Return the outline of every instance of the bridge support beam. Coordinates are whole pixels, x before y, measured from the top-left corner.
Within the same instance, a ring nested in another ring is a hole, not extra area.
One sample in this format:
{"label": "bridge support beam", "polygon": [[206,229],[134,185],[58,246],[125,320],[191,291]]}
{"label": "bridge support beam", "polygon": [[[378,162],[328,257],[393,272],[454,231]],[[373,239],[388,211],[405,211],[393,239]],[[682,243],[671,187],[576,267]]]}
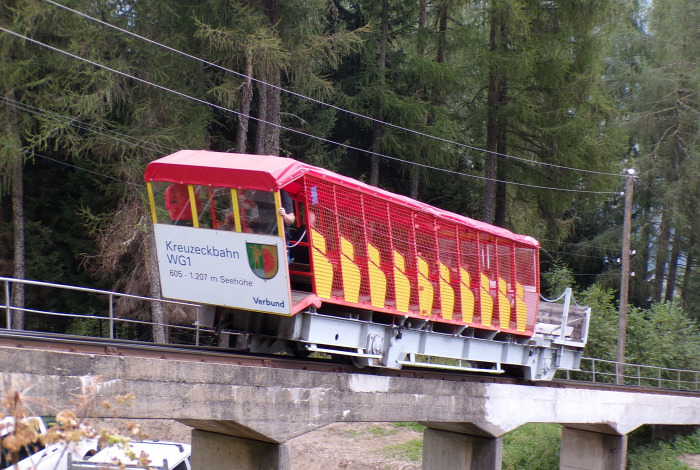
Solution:
{"label": "bridge support beam", "polygon": [[259,441],[228,435],[193,429],[191,442],[192,446],[191,464],[193,470],[211,469],[230,470],[290,470],[290,455],[288,445]]}
{"label": "bridge support beam", "polygon": [[467,470],[500,470],[502,466],[502,438],[485,437],[453,432],[427,428],[424,431],[424,438],[422,468],[426,470],[460,469]]}
{"label": "bridge support beam", "polygon": [[562,430],[560,461],[560,470],[622,470],[626,469],[627,435],[615,435],[564,426]]}

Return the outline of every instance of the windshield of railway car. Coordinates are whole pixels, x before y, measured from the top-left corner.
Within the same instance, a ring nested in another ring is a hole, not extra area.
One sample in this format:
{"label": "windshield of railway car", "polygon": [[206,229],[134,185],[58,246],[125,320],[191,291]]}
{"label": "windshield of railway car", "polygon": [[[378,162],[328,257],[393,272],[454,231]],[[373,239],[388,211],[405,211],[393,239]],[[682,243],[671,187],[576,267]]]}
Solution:
{"label": "windshield of railway car", "polygon": [[[275,203],[274,192],[242,188],[238,189],[159,182],[155,182],[151,184],[153,196],[154,212],[157,223],[190,226],[268,235],[278,235],[278,218]],[[288,207],[286,212],[293,212],[293,208]],[[191,209],[196,206],[196,213]]]}

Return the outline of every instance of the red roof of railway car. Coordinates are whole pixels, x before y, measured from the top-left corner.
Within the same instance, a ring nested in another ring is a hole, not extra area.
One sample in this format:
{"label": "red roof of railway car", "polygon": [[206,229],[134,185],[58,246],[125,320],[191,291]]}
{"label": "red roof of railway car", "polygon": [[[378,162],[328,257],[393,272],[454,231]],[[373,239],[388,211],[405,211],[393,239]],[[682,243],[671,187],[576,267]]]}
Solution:
{"label": "red roof of railway car", "polygon": [[306,165],[293,159],[280,157],[217,152],[201,150],[182,150],[156,160],[148,164],[145,173],[145,181],[162,181],[178,183],[205,185],[275,191],[301,176],[307,171]]}
{"label": "red roof of railway car", "polygon": [[391,201],[395,201],[409,208],[434,215],[480,231],[484,231],[528,246],[539,248],[539,242],[531,237],[512,233],[511,231],[431,206],[413,199],[384,190],[322,168],[306,164],[293,159],[268,155],[256,155],[218,152],[203,150],[182,150],[156,160],[148,164],[144,177],[145,181],[163,181],[167,182],[276,191],[283,187],[295,196],[302,188],[292,182],[305,174],[310,174],[347,187]]}

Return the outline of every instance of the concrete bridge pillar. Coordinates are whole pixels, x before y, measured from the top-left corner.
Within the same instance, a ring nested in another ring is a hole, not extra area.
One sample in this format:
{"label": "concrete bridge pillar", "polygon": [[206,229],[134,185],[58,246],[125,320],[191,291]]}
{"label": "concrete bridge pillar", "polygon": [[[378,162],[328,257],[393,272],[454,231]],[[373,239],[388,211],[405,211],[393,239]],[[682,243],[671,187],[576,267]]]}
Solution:
{"label": "concrete bridge pillar", "polygon": [[254,440],[228,435],[193,429],[191,442],[192,446],[191,464],[193,470],[215,469],[224,470],[290,470],[290,454],[288,445]]}
{"label": "concrete bridge pillar", "polygon": [[564,426],[562,430],[560,460],[560,470],[622,470],[626,469],[627,435],[618,435]]}
{"label": "concrete bridge pillar", "polygon": [[435,429],[427,428],[424,431],[424,438],[422,466],[423,470],[442,470],[446,469],[463,470],[500,470],[502,466],[502,438],[485,437]]}

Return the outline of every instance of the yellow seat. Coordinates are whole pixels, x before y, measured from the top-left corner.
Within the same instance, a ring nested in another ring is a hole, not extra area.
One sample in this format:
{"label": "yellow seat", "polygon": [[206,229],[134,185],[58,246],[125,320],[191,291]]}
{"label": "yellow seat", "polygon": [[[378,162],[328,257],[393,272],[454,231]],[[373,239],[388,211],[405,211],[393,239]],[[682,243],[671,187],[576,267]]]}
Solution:
{"label": "yellow seat", "polygon": [[440,270],[439,287],[441,307],[441,315],[443,319],[451,320],[453,318],[454,306],[454,291],[450,284],[450,270],[446,265],[441,262],[439,264]]}
{"label": "yellow seat", "polygon": [[517,330],[522,332],[526,332],[526,325],[528,312],[527,309],[527,305],[524,300],[524,289],[522,285],[518,282],[516,282],[516,291],[515,302]]}
{"label": "yellow seat", "polygon": [[470,287],[470,276],[467,270],[460,266],[460,292],[461,306],[462,320],[466,323],[471,323],[473,319],[475,300],[474,294]]}
{"label": "yellow seat", "polygon": [[418,257],[418,285],[419,289],[418,293],[419,297],[419,304],[420,314],[428,316],[432,311],[434,292],[433,286],[429,278],[429,270],[428,263],[420,257]]}
{"label": "yellow seat", "polygon": [[354,303],[358,303],[361,280],[360,270],[354,261],[354,248],[351,242],[346,238],[341,236],[341,273],[343,285],[344,297],[345,301]]}
{"label": "yellow seat", "polygon": [[398,252],[394,250],[393,255],[394,267],[393,271],[394,275],[394,286],[396,305],[397,311],[404,313],[408,312],[409,307],[411,290],[409,277],[405,273],[406,270],[404,257]]}
{"label": "yellow seat", "polygon": [[490,280],[485,274],[481,273],[480,294],[479,300],[480,300],[481,323],[484,325],[490,326],[492,321],[493,309],[493,299],[489,293],[490,287]]}
{"label": "yellow seat", "polygon": [[507,284],[505,280],[499,277],[498,282],[498,303],[499,323],[501,329],[508,329],[510,326],[510,317],[511,309],[509,301],[507,295]]}
{"label": "yellow seat", "polygon": [[368,266],[370,297],[372,306],[378,308],[384,308],[387,288],[386,276],[381,268],[381,257],[378,249],[371,244],[367,242]]}
{"label": "yellow seat", "polygon": [[312,262],[316,295],[321,298],[330,299],[333,279],[333,272],[332,265],[326,255],[326,242],[324,237],[316,230],[310,229],[312,252]]}

